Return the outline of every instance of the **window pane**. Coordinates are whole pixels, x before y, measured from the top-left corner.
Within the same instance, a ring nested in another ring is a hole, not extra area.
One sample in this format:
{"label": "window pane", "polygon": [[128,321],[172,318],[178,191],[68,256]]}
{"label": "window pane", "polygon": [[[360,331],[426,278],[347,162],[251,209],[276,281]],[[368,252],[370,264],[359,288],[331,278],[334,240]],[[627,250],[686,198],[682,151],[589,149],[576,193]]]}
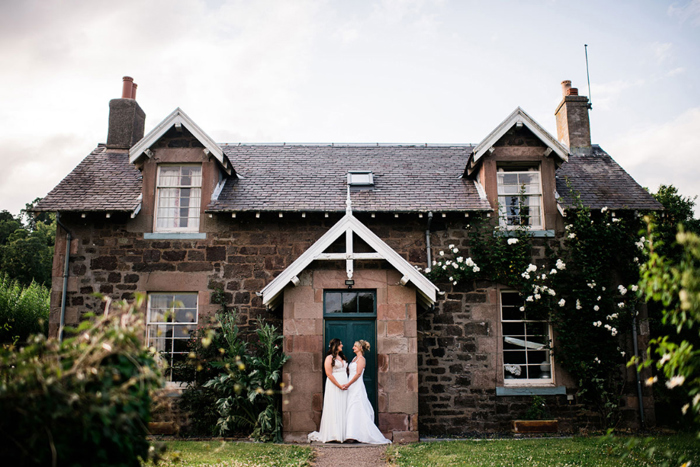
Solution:
{"label": "window pane", "polygon": [[504,364],[526,364],[526,352],[522,351],[504,351]]}
{"label": "window pane", "polygon": [[358,294],[359,298],[359,313],[374,313],[375,309],[374,304],[374,293],[370,292],[361,292]]}
{"label": "window pane", "polygon": [[503,336],[510,335],[525,336],[525,324],[521,322],[503,322]]}
{"label": "window pane", "polygon": [[518,293],[506,292],[501,294],[501,302],[503,306],[516,306],[518,307],[522,305],[522,299]]}
{"label": "window pane", "polygon": [[357,313],[357,294],[353,292],[351,293],[342,293],[342,302],[343,300],[342,309],[343,313]]}
{"label": "window pane", "polygon": [[341,292],[327,292],[325,295],[325,309],[326,313],[341,313]]}

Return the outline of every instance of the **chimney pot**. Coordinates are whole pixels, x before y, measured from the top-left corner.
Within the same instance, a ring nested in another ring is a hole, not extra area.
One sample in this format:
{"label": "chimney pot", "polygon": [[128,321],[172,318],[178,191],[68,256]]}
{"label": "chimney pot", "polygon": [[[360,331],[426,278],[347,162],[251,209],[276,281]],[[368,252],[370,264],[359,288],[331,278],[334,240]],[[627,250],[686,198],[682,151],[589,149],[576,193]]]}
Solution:
{"label": "chimney pot", "polygon": [[136,92],[138,85],[135,83],[131,83],[133,84],[132,88],[132,92],[131,97],[132,99],[136,99]]}
{"label": "chimney pot", "polygon": [[576,88],[569,88],[568,90],[568,94],[566,95],[570,95],[574,96],[578,95],[578,89]]}
{"label": "chimney pot", "polygon": [[133,89],[135,85],[133,82],[133,78],[128,76],[123,76],[123,83],[122,98],[132,99],[135,98],[134,94]]}
{"label": "chimney pot", "polygon": [[562,90],[562,95],[565,96],[569,95],[569,90],[571,87],[571,82],[570,80],[566,80],[561,82]]}

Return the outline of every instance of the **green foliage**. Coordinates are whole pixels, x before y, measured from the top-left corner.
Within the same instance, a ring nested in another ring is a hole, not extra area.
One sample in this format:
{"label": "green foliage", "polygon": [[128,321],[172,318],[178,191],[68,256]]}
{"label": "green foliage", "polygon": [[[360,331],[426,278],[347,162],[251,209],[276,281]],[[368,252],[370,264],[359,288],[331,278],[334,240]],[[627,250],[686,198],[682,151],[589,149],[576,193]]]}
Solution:
{"label": "green foliage", "polygon": [[680,467],[696,466],[700,461],[700,445],[694,437],[687,436],[657,437],[635,447],[630,451],[626,451],[622,448],[627,440],[610,439],[606,437],[589,437],[501,440],[460,440],[429,443],[419,443],[403,446],[395,445],[388,448],[387,453],[392,464],[400,467],[417,466],[427,467],[460,466],[481,467],[504,466],[552,466],[629,467],[669,466],[678,467],[680,463],[669,463],[670,458],[677,459],[682,458],[692,463]]}
{"label": "green foliage", "polygon": [[228,436],[245,431],[255,440],[280,442],[282,423],[280,408],[281,370],[288,357],[282,351],[282,337],[275,327],[263,321],[258,322],[255,344],[250,345],[245,341],[236,323],[237,313],[224,308],[217,316],[218,330],[200,329],[192,341],[193,358],[189,360],[197,372],[197,376],[182,396],[181,407],[197,415],[197,420],[190,430],[195,434]]}
{"label": "green foliage", "polygon": [[277,466],[294,467],[309,467],[313,458],[313,451],[310,447],[283,445],[260,444],[243,442],[173,441],[165,441],[167,450],[160,465],[169,466],[193,465],[200,466],[257,467]]}
{"label": "green foliage", "polygon": [[535,395],[532,398],[531,404],[526,413],[524,417],[525,420],[546,420],[551,418],[551,416],[545,400],[543,397]]}
{"label": "green foliage", "polygon": [[[642,269],[641,288],[640,293],[645,300],[659,302],[663,307],[663,323],[672,326],[678,335],[685,332],[692,336],[692,340],[682,339],[678,340],[669,335],[657,337],[651,340],[648,350],[648,357],[643,366],[651,366],[653,361],[656,367],[667,379],[665,385],[670,389],[677,388],[684,393],[687,403],[682,407],[683,415],[689,411],[696,422],[700,423],[700,350],[697,346],[698,329],[700,325],[700,236],[686,232],[681,225],[676,238],[677,243],[683,250],[678,261],[673,261],[659,254],[658,250],[661,245],[654,224],[648,218],[648,239],[649,259]],[[656,379],[651,379],[648,383],[653,384]],[[660,358],[654,361],[653,354]]]}
{"label": "green foliage", "polygon": [[50,296],[50,289],[33,282],[27,287],[23,287],[19,282],[11,280],[6,274],[0,272],[0,344],[15,344],[26,341],[30,335],[41,333],[47,336],[49,314]]}
{"label": "green foliage", "polygon": [[572,193],[575,205],[567,211],[565,236],[552,246],[546,244],[547,258],[533,262],[533,238],[525,226],[506,231],[486,220],[477,221],[476,226],[469,229],[470,258],[465,259],[454,245],[450,245],[447,255],[443,251],[427,273],[432,280],[448,280],[454,285],[481,279],[497,282],[519,291],[524,301],[521,311],[526,312],[528,319],[550,320],[557,337],[552,350],[558,364],[567,370],[579,384],[579,397],[599,413],[606,424],[613,426],[619,419],[619,404],[625,383],[619,367],[625,363],[625,352],[622,348],[626,330],[630,329],[636,298],[627,289],[635,290],[639,275],[639,264],[645,257],[637,233],[642,223],[632,212],[612,213],[606,208],[594,213],[585,207],[576,193]]}
{"label": "green foliage", "polygon": [[141,340],[144,333],[144,325],[135,309],[124,303],[112,308],[107,302],[108,313],[101,318],[83,321],[71,337],[61,342],[38,335],[31,339],[29,345],[19,350],[12,348],[0,350],[0,435],[3,441],[0,445],[0,457],[6,465],[63,465],[138,466],[153,453],[146,438],[151,405],[150,391],[163,386],[156,355],[145,349]]}
{"label": "green foliage", "polygon": [[260,321],[256,334],[258,338],[254,350],[249,352],[246,344],[241,340],[238,328],[235,324],[235,314],[217,316],[221,325],[221,333],[225,336],[226,346],[224,359],[216,365],[225,372],[205,383],[204,387],[214,390],[219,396],[216,405],[220,417],[217,423],[217,434],[224,435],[235,429],[252,429],[251,438],[266,442],[270,441],[282,442],[282,422],[280,410],[279,391],[281,387],[281,369],[289,357],[283,353],[281,347],[282,337],[272,325]]}
{"label": "green foliage", "polygon": [[38,197],[34,202],[29,204],[19,217],[15,218],[6,211],[0,212],[0,271],[19,281],[23,285],[27,286],[34,281],[47,286],[51,286],[51,274],[56,232],[55,214],[42,213],[36,218],[29,214],[31,207],[39,201]]}

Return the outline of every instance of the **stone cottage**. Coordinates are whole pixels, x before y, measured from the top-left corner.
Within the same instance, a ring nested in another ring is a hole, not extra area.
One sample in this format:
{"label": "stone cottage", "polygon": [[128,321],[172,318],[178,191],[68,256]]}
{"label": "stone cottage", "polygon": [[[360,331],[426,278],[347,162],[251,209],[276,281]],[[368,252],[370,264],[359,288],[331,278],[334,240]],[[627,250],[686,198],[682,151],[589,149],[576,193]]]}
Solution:
{"label": "stone cottage", "polygon": [[[319,426],[323,399],[322,360],[329,339],[339,337],[349,346],[360,337],[372,343],[364,379],[382,431],[397,442],[417,441],[420,435],[503,430],[528,395],[546,395],[566,419],[576,386],[541,347],[522,345],[514,351],[503,348],[508,333],[503,310],[512,317],[523,298],[499,284],[485,283],[476,288],[440,289],[416,269],[428,267],[437,251],[452,243],[469,249],[464,227],[475,217],[487,217],[506,226],[519,222],[512,216],[527,204],[529,228],[535,238],[558,238],[564,229],[559,193],[566,192],[566,178],[591,209],[652,210],[661,206],[597,145],[591,145],[587,99],[565,80],[562,101],[555,111],[558,137],[551,135],[519,107],[477,145],[217,144],[179,107],[144,137],[145,114],[136,101],[134,80],[124,77],[122,98],[111,100],[107,142],[98,146],[37,205],[36,210],[58,212],[59,221],[53,271],[50,330],[54,336],[101,306],[93,291],[123,300],[137,291],[146,293],[147,344],[158,348],[172,364],[186,357],[190,331],[217,310],[211,293],[222,288],[230,305],[237,308],[244,329],[261,316],[282,326],[285,351],[292,357],[284,369],[284,381],[294,387],[283,407],[285,440],[300,441]],[[503,369],[515,360],[521,371],[515,379]],[[525,201],[511,189],[526,186]],[[552,336],[546,322],[540,323],[542,333]],[[165,313],[175,303],[178,309],[172,318]],[[173,371],[167,376],[175,383],[182,377]]]}

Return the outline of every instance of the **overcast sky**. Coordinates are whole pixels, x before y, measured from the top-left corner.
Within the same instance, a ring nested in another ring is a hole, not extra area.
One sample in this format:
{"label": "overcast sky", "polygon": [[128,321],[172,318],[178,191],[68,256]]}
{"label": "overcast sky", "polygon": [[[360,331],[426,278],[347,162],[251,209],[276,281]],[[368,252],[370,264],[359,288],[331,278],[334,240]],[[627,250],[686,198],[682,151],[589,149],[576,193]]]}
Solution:
{"label": "overcast sky", "polygon": [[655,191],[660,184],[674,184],[686,196],[700,195],[700,0],[560,1],[466,1],[448,0],[318,1],[128,0],[94,1],[0,0],[0,186],[0,207],[16,214],[28,201],[44,196],[107,135],[108,101],[121,95],[121,76],[133,76],[138,85],[137,100],[146,113],[147,133],[179,105],[217,142],[372,142],[395,143],[478,143],[519,105],[556,137],[554,111],[561,98],[560,82],[569,78],[582,94],[587,94],[584,44],[588,43],[593,107],[590,115],[592,140],[610,153],[639,183]]}

